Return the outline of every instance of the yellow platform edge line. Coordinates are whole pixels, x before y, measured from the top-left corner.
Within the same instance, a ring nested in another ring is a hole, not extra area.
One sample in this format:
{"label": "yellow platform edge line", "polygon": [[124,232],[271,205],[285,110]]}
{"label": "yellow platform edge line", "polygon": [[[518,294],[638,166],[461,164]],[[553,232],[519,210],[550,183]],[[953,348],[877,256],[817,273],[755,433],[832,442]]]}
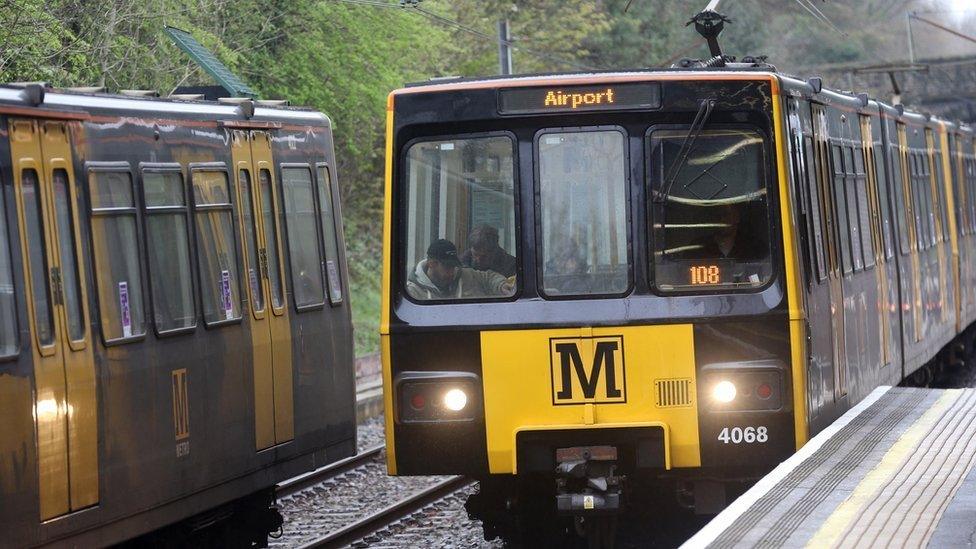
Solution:
{"label": "yellow platform edge line", "polygon": [[863,511],[864,506],[897,472],[904,461],[908,459],[917,448],[922,439],[931,429],[953,402],[962,396],[963,391],[959,389],[948,390],[891,446],[877,466],[866,475],[846,499],[839,505],[807,543],[806,548],[834,547],[852,523]]}

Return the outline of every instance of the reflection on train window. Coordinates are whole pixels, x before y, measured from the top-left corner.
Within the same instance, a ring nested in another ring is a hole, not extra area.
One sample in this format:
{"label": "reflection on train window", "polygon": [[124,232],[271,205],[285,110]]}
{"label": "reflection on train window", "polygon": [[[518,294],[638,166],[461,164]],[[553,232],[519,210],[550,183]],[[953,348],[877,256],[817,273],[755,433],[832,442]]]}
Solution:
{"label": "reflection on train window", "polygon": [[27,169],[22,172],[21,183],[21,196],[23,203],[26,232],[26,243],[28,251],[31,289],[34,315],[34,322],[36,335],[41,346],[53,343],[53,313],[49,295],[48,263],[46,256],[46,246],[43,234],[43,212],[38,179],[36,171],[32,169]]}
{"label": "reflection on train window", "polygon": [[315,205],[311,174],[308,168],[281,168],[284,197],[284,208],[286,220],[293,293],[297,307],[323,304],[324,300],[324,289],[322,279],[322,264],[320,252]]}
{"label": "reflection on train window", "polygon": [[240,319],[240,301],[238,272],[230,196],[226,174],[221,171],[195,171],[192,176],[194,203],[194,218],[196,225],[197,248],[199,256],[200,284],[204,318],[207,324]]}
{"label": "reflection on train window", "polygon": [[261,169],[259,173],[259,186],[261,205],[262,221],[266,243],[267,265],[271,294],[272,307],[279,308],[283,305],[283,292],[281,276],[281,269],[279,261],[280,255],[277,236],[278,231],[273,200],[273,188],[270,173],[267,169]]}
{"label": "reflection on train window", "polygon": [[341,303],[342,299],[342,286],[340,277],[338,234],[335,219],[335,206],[333,202],[333,194],[331,174],[328,167],[319,165],[317,169],[318,179],[317,189],[320,214],[321,227],[325,252],[324,261],[324,269],[328,283],[330,298],[330,302],[334,305]]}
{"label": "reflection on train window", "polygon": [[651,217],[654,245],[653,266],[657,288],[663,291],[675,291],[758,288],[766,284],[772,275],[769,239],[769,221],[764,139],[755,129],[705,129],[681,155],[688,129],[654,131],[650,137],[649,171],[653,185]]}
{"label": "reflection on train window", "polygon": [[625,154],[625,136],[619,131],[555,132],[541,135],[538,142],[541,225],[542,284],[544,293],[551,296],[570,295],[621,294],[629,287],[627,210],[626,206],[627,182],[627,160]]}
{"label": "reflection on train window", "polygon": [[147,240],[153,313],[156,329],[160,333],[194,327],[196,318],[191,279],[187,211],[182,174],[177,171],[143,172],[143,183],[145,195]]}
{"label": "reflection on train window", "polygon": [[[427,300],[487,299],[510,297],[515,293],[515,276],[502,274],[503,266],[513,263],[516,252],[513,143],[509,137],[495,136],[414,143],[407,152],[406,179],[406,203],[405,273],[407,292],[414,299]],[[485,244],[484,239],[470,237],[476,231],[498,236],[490,239],[490,250],[473,250],[475,243]]]}
{"label": "reflection on train window", "polygon": [[4,194],[5,190],[2,181],[0,181],[0,357],[11,356],[17,352],[17,336],[16,303],[12,271],[11,247],[9,241],[9,232],[7,227]]}
{"label": "reflection on train window", "polygon": [[52,175],[52,185],[54,193],[57,237],[60,254],[60,263],[64,304],[69,338],[73,341],[84,340],[85,330],[84,317],[76,249],[73,203],[70,193],[70,184],[67,172],[63,169],[55,169]]}
{"label": "reflection on train window", "polygon": [[142,280],[136,230],[136,212],[131,177],[128,171],[102,171],[92,170],[89,175],[89,185],[92,209],[92,238],[102,333],[106,342],[143,335],[145,331],[145,318],[142,297]]}

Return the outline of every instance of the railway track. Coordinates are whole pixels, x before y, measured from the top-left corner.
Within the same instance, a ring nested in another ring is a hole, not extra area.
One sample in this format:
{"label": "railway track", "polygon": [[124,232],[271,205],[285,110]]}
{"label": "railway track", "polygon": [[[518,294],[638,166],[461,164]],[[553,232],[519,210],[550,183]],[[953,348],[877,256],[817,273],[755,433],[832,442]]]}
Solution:
{"label": "railway track", "polygon": [[[303,544],[299,547],[343,547],[362,539],[408,516],[449,495],[470,485],[472,481],[460,476],[452,476],[407,496],[360,519]],[[298,494],[303,491],[359,468],[365,467],[381,457],[386,445],[378,444],[355,455],[303,475],[288,480],[278,485],[278,497],[285,498]]]}
{"label": "railway track", "polygon": [[443,480],[407,498],[401,500],[341,529],[329,533],[313,541],[301,546],[302,549],[344,547],[381,530],[447,496],[470,485],[473,481],[461,476],[454,476]]}
{"label": "railway track", "polygon": [[278,497],[284,497],[289,496],[347,472],[365,465],[382,455],[385,448],[385,444],[378,444],[354,455],[321,468],[283,482],[278,485]]}

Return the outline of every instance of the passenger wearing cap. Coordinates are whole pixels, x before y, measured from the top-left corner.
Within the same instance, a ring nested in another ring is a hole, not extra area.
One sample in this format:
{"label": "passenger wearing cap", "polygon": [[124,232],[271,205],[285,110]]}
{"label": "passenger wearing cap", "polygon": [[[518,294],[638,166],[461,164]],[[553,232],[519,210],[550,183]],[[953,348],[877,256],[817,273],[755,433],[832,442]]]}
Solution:
{"label": "passenger wearing cap", "polygon": [[463,299],[485,297],[511,296],[514,292],[514,285],[501,275],[492,271],[480,271],[467,267],[462,267],[458,257],[456,246],[448,240],[440,239],[433,242],[427,249],[426,259],[420,261],[408,278],[407,291],[412,298],[423,300],[448,299]]}

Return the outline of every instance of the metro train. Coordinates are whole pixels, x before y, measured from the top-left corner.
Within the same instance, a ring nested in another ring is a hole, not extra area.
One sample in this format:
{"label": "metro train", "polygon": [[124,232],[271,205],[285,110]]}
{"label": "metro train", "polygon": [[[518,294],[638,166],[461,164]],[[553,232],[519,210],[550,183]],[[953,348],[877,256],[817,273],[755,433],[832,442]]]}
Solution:
{"label": "metro train", "polygon": [[190,96],[159,98],[30,85],[0,85],[0,514],[1,546],[103,546],[129,541],[133,546],[212,543],[222,546],[266,546],[269,532],[277,532],[283,520],[275,507],[275,483],[355,453],[356,437],[352,332],[331,123],[321,112],[247,99],[221,103]]}
{"label": "metro train", "polygon": [[[826,89],[819,77],[805,81],[776,71],[760,59],[737,63],[690,63],[672,69],[535,75],[430,81],[393,91],[388,100],[383,290],[381,332],[389,474],[397,475],[462,474],[479,480],[479,492],[468,499],[469,514],[483,521],[485,537],[536,545],[576,531],[594,546],[611,546],[615,525],[643,494],[672,488],[679,501],[703,513],[716,513],[741,484],[758,479],[878,386],[930,382],[934,368],[957,367],[973,349],[976,314],[976,155],[972,128],[857,94]],[[515,263],[514,275],[496,271],[507,257]]]}

